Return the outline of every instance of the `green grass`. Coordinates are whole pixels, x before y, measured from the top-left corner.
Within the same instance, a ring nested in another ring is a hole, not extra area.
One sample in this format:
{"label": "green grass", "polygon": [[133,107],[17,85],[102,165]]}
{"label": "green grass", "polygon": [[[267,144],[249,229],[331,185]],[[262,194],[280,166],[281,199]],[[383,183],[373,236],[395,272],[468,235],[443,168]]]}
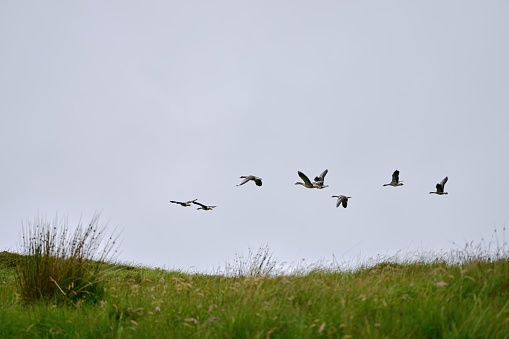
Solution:
{"label": "green grass", "polygon": [[23,258],[13,253],[1,252],[0,260],[0,337],[78,337],[95,338],[100,337],[183,338],[187,337],[214,338],[319,338],[509,338],[509,259],[472,258],[461,264],[449,264],[442,260],[427,262],[386,262],[345,272],[332,269],[317,269],[290,274],[262,275],[258,274],[216,275],[192,274],[139,267],[121,266],[109,271],[103,281],[104,292],[97,303],[68,303],[38,302],[28,305],[22,302],[16,282],[16,263]]}
{"label": "green grass", "polygon": [[278,266],[268,245],[246,255],[236,255],[232,262],[226,264],[224,272],[211,275],[187,273],[116,264],[108,257],[116,242],[111,236],[104,245],[105,227],[99,227],[97,214],[85,228],[80,224],[71,232],[64,219],[51,223],[39,218],[23,229],[21,254],[0,252],[0,338],[32,337],[137,338],[319,338],[509,338],[509,253],[504,237],[500,245],[498,237],[487,244],[466,243],[466,247],[437,255],[432,253],[373,260],[370,265],[349,269],[322,265],[283,271]]}

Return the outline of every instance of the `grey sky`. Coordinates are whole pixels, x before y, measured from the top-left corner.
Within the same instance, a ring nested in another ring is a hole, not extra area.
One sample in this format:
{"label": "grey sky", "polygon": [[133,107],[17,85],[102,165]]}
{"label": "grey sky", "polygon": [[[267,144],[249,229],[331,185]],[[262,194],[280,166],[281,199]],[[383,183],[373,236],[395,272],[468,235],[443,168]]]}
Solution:
{"label": "grey sky", "polygon": [[[269,243],[279,261],[292,262],[389,254],[404,250],[440,250],[491,236],[495,227],[500,229],[508,223],[509,184],[509,4],[505,1],[320,1],[241,1],[63,2],[4,2],[0,2],[0,152],[2,159],[0,186],[0,250],[16,248],[22,221],[30,221],[38,214],[68,216],[73,226],[82,214],[85,221],[97,210],[102,211],[102,220],[122,230],[121,260],[150,265],[211,270],[237,253]],[[328,168],[325,190],[309,190],[296,185],[298,169],[312,178]],[[195,199],[218,208],[211,212],[169,204],[169,200]],[[263,177],[262,188],[250,183],[237,188],[240,174]],[[446,197],[427,194],[447,175]],[[382,187],[398,168],[404,187]],[[337,193],[352,196],[347,209],[334,207]]]}

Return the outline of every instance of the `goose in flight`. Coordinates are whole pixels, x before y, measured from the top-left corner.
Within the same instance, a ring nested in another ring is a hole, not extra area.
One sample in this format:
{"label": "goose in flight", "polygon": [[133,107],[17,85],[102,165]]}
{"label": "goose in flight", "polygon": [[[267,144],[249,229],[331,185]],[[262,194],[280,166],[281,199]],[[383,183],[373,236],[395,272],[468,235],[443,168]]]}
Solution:
{"label": "goose in flight", "polygon": [[296,182],[295,185],[301,185],[307,188],[315,188],[320,189],[328,187],[327,185],[323,185],[323,181],[321,184],[315,183],[317,182],[312,183],[307,176],[303,173],[299,171],[298,172],[299,177],[304,181],[302,182]]}
{"label": "goose in flight", "polygon": [[218,206],[208,206],[195,201],[192,201],[193,204],[201,206],[196,209],[198,210],[211,210],[216,207]]}
{"label": "goose in flight", "polygon": [[448,194],[448,192],[444,192],[445,184],[447,183],[448,179],[448,177],[445,177],[441,182],[436,184],[436,192],[428,192],[431,194],[443,195]]}
{"label": "goose in flight", "polygon": [[403,182],[401,181],[399,181],[399,171],[397,170],[395,170],[392,175],[392,181],[389,183],[382,185],[385,186],[394,186],[392,187],[402,186],[403,184]]}
{"label": "goose in flight", "polygon": [[333,195],[332,197],[337,199],[336,207],[339,207],[342,203],[342,205],[345,209],[347,207],[348,199],[351,198],[343,195],[338,195],[340,196]]}
{"label": "goose in flight", "polygon": [[251,180],[254,181],[257,186],[262,186],[262,179],[258,177],[251,175],[247,175],[249,176],[240,176],[240,178],[244,179],[241,183],[236,186],[240,186],[246,183]]}
{"label": "goose in flight", "polygon": [[192,205],[191,204],[195,202],[198,199],[193,199],[195,200],[185,202],[175,201],[169,201],[172,203],[178,204],[184,207],[188,207]]}
{"label": "goose in flight", "polygon": [[323,187],[324,185],[324,181],[325,177],[328,172],[328,171],[326,168],[320,175],[314,178],[314,184],[318,186]]}

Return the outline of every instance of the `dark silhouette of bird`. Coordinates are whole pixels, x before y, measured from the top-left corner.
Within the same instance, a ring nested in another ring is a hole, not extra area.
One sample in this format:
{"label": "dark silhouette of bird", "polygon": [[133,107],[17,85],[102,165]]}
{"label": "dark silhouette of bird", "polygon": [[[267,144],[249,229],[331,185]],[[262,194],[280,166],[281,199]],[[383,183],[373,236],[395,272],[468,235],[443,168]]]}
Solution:
{"label": "dark silhouette of bird", "polygon": [[339,196],[334,195],[331,197],[336,198],[337,198],[336,207],[339,207],[341,205],[345,208],[346,208],[348,203],[348,199],[351,198],[343,195],[339,195]]}
{"label": "dark silhouette of bird", "polygon": [[249,176],[240,176],[240,178],[244,179],[241,183],[236,186],[240,186],[252,180],[257,186],[262,186],[262,179],[258,177],[251,175],[247,175]]}
{"label": "dark silhouette of bird", "polygon": [[208,206],[195,201],[192,201],[193,204],[200,206],[200,207],[197,208],[197,210],[211,210],[215,208],[216,207],[218,206]]}
{"label": "dark silhouette of bird", "polygon": [[190,201],[185,202],[175,201],[169,201],[172,203],[178,204],[184,207],[187,207],[192,206],[190,205],[198,199],[195,199]]}
{"label": "dark silhouette of bird", "polygon": [[403,184],[403,182],[401,181],[399,181],[399,171],[397,170],[395,170],[392,175],[392,181],[389,183],[382,185],[385,186],[394,186],[392,187],[402,186]]}
{"label": "dark silhouette of bird", "polygon": [[445,177],[441,182],[436,184],[436,192],[428,192],[431,194],[444,195],[448,194],[448,192],[444,192],[445,186],[448,180],[448,177]]}
{"label": "dark silhouette of bird", "polygon": [[299,177],[304,181],[302,182],[296,182],[295,185],[301,185],[307,188],[313,188],[322,189],[328,187],[327,185],[323,185],[323,181],[322,180],[321,184],[317,183],[316,182],[312,183],[307,176],[303,173],[299,171],[298,172]]}
{"label": "dark silhouette of bird", "polygon": [[328,171],[326,168],[320,175],[314,178],[314,184],[321,187],[324,187],[324,183],[325,177],[328,172]]}

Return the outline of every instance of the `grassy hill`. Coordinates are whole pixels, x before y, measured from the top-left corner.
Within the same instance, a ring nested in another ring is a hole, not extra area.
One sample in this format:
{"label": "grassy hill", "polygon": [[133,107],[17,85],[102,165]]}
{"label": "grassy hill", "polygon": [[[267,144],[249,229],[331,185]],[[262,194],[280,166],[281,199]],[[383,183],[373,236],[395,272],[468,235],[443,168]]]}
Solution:
{"label": "grassy hill", "polygon": [[[267,275],[260,272],[245,275],[239,274],[233,276],[193,274],[130,266],[109,266],[102,280],[100,298],[88,303],[86,298],[69,303],[62,303],[52,299],[27,304],[22,301],[17,267],[23,257],[13,253],[1,252],[0,260],[0,337],[72,337],[93,338],[104,337],[177,338],[206,337],[245,338],[444,338],[509,338],[509,261],[507,257],[494,260],[487,258],[474,258],[459,264],[449,264],[444,261],[397,263],[385,262],[347,272],[328,269],[318,269],[290,274]],[[67,290],[62,285],[60,294]]]}

